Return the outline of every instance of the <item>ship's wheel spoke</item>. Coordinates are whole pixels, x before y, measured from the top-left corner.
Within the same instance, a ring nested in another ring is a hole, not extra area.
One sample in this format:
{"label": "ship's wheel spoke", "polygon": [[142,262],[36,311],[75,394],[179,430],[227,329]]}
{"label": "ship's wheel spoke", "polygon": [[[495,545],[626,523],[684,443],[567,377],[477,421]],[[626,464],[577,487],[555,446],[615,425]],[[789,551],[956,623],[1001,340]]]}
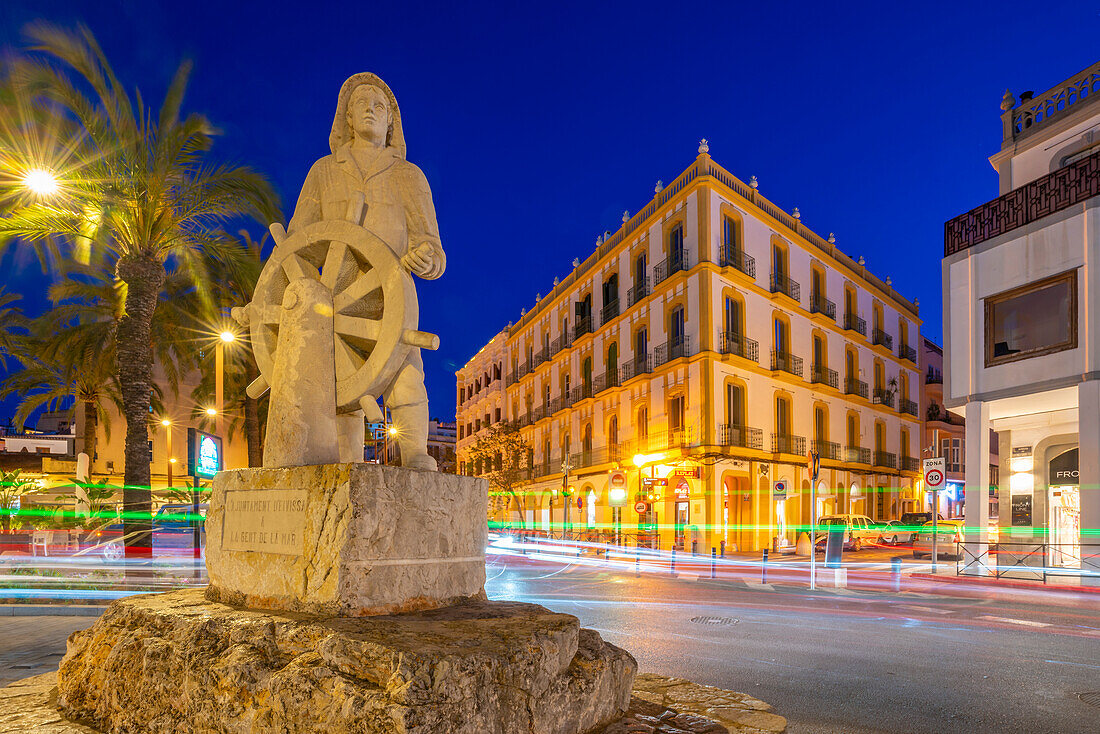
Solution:
{"label": "ship's wheel spoke", "polygon": [[297,254],[291,254],[282,262],[282,268],[291,282],[300,278],[309,278],[315,280],[319,279],[320,275],[317,267],[313,265]]}
{"label": "ship's wheel spoke", "polygon": [[343,375],[348,376],[354,374],[362,364],[364,360],[356,353],[354,349],[343,340],[338,338],[335,347],[335,358],[337,375]]}
{"label": "ship's wheel spoke", "polygon": [[380,320],[337,314],[334,317],[334,331],[339,335],[373,341],[378,341],[382,323]]}
{"label": "ship's wheel spoke", "polygon": [[330,290],[334,290],[343,264],[348,250],[347,245],[342,242],[331,242],[320,275],[320,282]]}
{"label": "ship's wheel spoke", "polygon": [[371,269],[359,275],[345,290],[335,295],[334,302],[334,308],[337,313],[352,305],[371,292],[381,287],[381,280],[377,269]]}

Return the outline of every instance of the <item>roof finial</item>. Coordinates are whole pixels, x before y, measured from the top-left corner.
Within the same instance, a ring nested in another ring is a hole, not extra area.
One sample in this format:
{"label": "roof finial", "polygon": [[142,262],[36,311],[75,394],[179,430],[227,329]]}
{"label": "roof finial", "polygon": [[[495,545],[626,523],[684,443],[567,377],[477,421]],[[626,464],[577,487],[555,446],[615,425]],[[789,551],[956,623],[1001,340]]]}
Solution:
{"label": "roof finial", "polygon": [[1010,90],[1007,87],[1001,101],[1001,107],[1002,111],[1007,111],[1013,108],[1016,104],[1016,100]]}
{"label": "roof finial", "polygon": [[559,285],[559,279],[556,275],[553,281],[553,286],[556,287]]}
{"label": "roof finial", "polygon": [[892,278],[888,275],[885,280],[887,286],[892,286]]}
{"label": "roof finial", "polygon": [[865,261],[863,256],[861,255],[857,261],[858,265],[863,266],[865,265]]}
{"label": "roof finial", "polygon": [[575,257],[572,261],[572,265],[574,269],[575,268],[579,267],[580,263],[580,262],[579,258]]}
{"label": "roof finial", "polygon": [[827,240],[829,244],[835,244],[835,237],[834,233],[830,232]]}
{"label": "roof finial", "polygon": [[759,184],[757,177],[754,175],[750,177],[749,185],[754,189],[758,189]]}
{"label": "roof finial", "polygon": [[624,225],[627,224],[630,218],[630,215],[628,210],[624,210],[622,214],[622,222]]}
{"label": "roof finial", "polygon": [[705,154],[709,152],[709,147],[708,142],[706,138],[702,138],[699,143],[698,150],[698,154]]}
{"label": "roof finial", "polygon": [[799,220],[801,216],[800,212],[798,207],[794,207],[792,212],[792,216],[797,220]]}
{"label": "roof finial", "polygon": [[660,193],[663,189],[663,183],[659,178],[655,184],[654,191],[655,194]]}

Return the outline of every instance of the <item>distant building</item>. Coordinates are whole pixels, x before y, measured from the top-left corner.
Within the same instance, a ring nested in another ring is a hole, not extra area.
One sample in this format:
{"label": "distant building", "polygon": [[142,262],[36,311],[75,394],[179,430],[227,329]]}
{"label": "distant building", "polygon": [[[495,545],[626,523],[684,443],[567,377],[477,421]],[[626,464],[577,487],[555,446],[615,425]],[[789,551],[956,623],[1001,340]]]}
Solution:
{"label": "distant building", "polygon": [[[986,492],[991,483],[989,428],[996,430],[1000,440],[1000,543],[1048,543],[1045,558],[1034,557],[1035,563],[1091,571],[1088,582],[1100,585],[1100,547],[1096,544],[1100,521],[1100,280],[1100,62],[1037,95],[1004,93],[1001,150],[989,158],[999,177],[1000,196],[946,223],[943,264],[945,361],[944,404],[966,419],[966,492]],[[968,552],[964,560],[973,572],[986,573],[987,504],[967,502]]]}
{"label": "distant building", "polygon": [[[444,421],[434,418],[429,421],[428,436],[428,454],[436,460],[439,472],[456,473],[456,423],[451,421]],[[386,463],[393,465],[400,463],[400,451],[396,441],[384,439]],[[366,449],[366,461],[376,461],[375,456],[380,457],[384,454],[378,450],[378,442],[372,441],[368,431],[368,443]],[[378,436],[383,437],[384,428],[378,431]]]}
{"label": "distant building", "polygon": [[921,323],[917,305],[817,233],[714,162],[703,144],[695,161],[616,230],[600,237],[591,253],[456,373],[459,470],[470,475],[486,473],[469,455],[479,433],[502,419],[517,423],[529,445],[523,507],[491,519],[546,530],[562,526],[615,540],[636,533],[639,542],[708,552],[723,545],[748,550],[792,542],[811,521],[811,480],[806,457],[812,449],[822,457],[817,490],[817,514],[852,512],[886,520],[922,506],[917,490],[921,438],[919,349]]}

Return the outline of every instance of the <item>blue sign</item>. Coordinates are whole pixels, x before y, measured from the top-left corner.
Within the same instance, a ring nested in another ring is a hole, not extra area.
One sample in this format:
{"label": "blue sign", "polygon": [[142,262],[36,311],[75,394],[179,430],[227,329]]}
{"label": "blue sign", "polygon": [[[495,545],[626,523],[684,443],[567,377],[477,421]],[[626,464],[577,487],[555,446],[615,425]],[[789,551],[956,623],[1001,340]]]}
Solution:
{"label": "blue sign", "polygon": [[188,428],[188,473],[194,477],[211,479],[223,468],[222,441],[220,437],[192,428]]}

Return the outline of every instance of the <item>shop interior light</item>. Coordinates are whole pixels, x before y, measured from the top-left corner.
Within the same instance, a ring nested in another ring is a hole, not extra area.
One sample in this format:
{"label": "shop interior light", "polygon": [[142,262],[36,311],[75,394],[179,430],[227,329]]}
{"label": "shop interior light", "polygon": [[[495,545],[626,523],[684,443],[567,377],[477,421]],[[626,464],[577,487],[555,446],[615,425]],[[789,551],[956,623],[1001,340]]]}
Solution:
{"label": "shop interior light", "polygon": [[1010,487],[1013,492],[1025,492],[1032,491],[1034,487],[1034,479],[1032,473],[1028,472],[1013,472],[1010,477]]}
{"label": "shop interior light", "polygon": [[1029,472],[1033,471],[1034,465],[1034,461],[1033,457],[1017,457],[1010,460],[1011,470],[1013,473],[1022,472]]}

